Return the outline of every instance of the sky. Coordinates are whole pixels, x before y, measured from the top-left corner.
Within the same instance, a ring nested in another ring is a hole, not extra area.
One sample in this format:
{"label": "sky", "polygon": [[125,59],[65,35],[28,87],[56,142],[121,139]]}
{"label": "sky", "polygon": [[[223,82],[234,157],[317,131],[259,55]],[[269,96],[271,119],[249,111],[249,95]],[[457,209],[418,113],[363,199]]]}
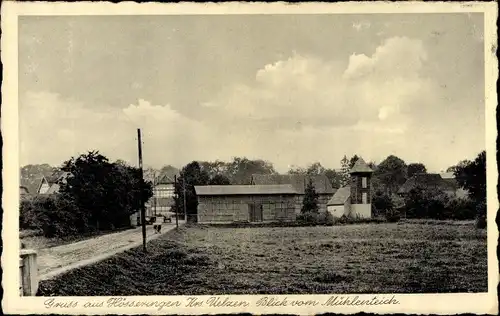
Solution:
{"label": "sky", "polygon": [[423,162],[429,171],[440,172],[464,159],[473,159],[485,147],[483,14],[442,14],[350,14],[292,15],[105,16],[19,17],[19,85],[20,165],[46,163],[57,166],[71,157],[90,150],[98,150],[112,160],[121,159],[137,166],[137,128],[142,128],[144,165],[158,168],[168,164],[180,167],[194,160],[230,160],[234,155],[271,161],[279,172],[286,172],[290,166],[306,166],[319,160],[324,167],[339,168],[342,157],[356,154],[368,161],[380,162],[390,155],[396,155],[408,163]]}

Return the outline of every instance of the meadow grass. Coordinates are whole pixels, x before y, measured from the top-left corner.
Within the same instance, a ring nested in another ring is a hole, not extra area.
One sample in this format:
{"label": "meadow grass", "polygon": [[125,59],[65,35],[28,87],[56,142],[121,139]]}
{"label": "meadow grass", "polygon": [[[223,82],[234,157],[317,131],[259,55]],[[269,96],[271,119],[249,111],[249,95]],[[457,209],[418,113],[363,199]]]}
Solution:
{"label": "meadow grass", "polygon": [[45,281],[40,284],[39,295],[202,295],[225,294],[318,294],[341,293],[434,293],[487,292],[487,271],[486,230],[476,230],[473,225],[437,225],[406,223],[387,223],[383,224],[367,224],[326,227],[272,227],[226,228],[199,226],[183,227],[148,243],[148,253],[144,254],[141,248],[133,249],[97,264],[72,271],[53,280]]}

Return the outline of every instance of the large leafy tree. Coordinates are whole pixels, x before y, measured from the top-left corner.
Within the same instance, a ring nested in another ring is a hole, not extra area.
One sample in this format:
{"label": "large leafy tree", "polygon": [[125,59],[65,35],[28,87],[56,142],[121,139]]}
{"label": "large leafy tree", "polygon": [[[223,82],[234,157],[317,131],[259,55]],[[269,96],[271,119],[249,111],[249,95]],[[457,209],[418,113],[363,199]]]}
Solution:
{"label": "large leafy tree", "polygon": [[259,159],[255,160],[251,160],[245,157],[235,157],[232,162],[228,163],[228,176],[230,179],[232,184],[251,184],[251,179],[253,174],[275,174],[276,172],[273,166],[273,164],[267,161]]}
{"label": "large leafy tree", "polygon": [[229,178],[228,175],[228,168],[229,164],[225,162],[220,160],[215,160],[217,161],[200,161],[199,163],[202,170],[207,172],[210,178],[212,178],[216,176],[217,175],[223,175],[227,178]]}
{"label": "large leafy tree", "polygon": [[329,180],[333,188],[337,189],[341,187],[341,184],[342,178],[341,174],[336,171],[333,169],[325,169],[324,174]]}
{"label": "large leafy tree", "polygon": [[318,201],[319,196],[316,191],[314,185],[312,181],[312,179],[310,179],[305,189],[305,194],[303,199],[303,203],[301,211],[303,213],[317,213],[319,212]]}
{"label": "large leafy tree", "polygon": [[424,164],[420,163],[410,163],[407,167],[407,177],[410,178],[414,175],[417,174],[427,173],[427,170]]}
{"label": "large leafy tree", "polygon": [[468,160],[461,160],[457,165],[451,166],[448,168],[447,168],[446,172],[450,172],[455,173],[458,169],[462,169],[472,162]]}
{"label": "large leafy tree", "polygon": [[308,166],[308,167],[306,170],[306,174],[309,175],[322,175],[325,173],[326,169],[322,166],[320,162],[316,162],[312,164]]}
{"label": "large leafy tree", "polygon": [[50,177],[54,172],[58,170],[58,168],[51,166],[48,164],[29,164],[20,168],[21,177],[25,179],[31,179],[36,178],[41,176]]}
{"label": "large leafy tree", "polygon": [[290,167],[287,173],[291,175],[303,175],[307,173],[307,169],[306,169],[302,167],[297,166],[294,166]]}
{"label": "large leafy tree", "polygon": [[393,155],[390,155],[383,161],[379,164],[374,172],[374,176],[377,180],[377,185],[379,186],[379,190],[387,194],[391,194],[396,193],[400,186],[406,182],[407,178],[407,166],[405,162],[401,159]]}
{"label": "large leafy tree", "polygon": [[225,175],[221,174],[217,174],[210,178],[208,185],[230,185],[230,180]]}
{"label": "large leafy tree", "polygon": [[342,175],[338,172],[333,169],[326,168],[322,166],[320,162],[317,162],[310,165],[306,168],[301,167],[293,166],[289,169],[288,174],[309,175],[325,175],[329,180],[333,188],[340,188],[342,180]]}
{"label": "large leafy tree", "polygon": [[129,225],[129,216],[140,209],[142,201],[149,199],[152,195],[152,188],[150,182],[141,181],[139,170],[120,161],[112,163],[97,151],[89,151],[89,152],[73,158],[63,163],[62,170],[71,172],[66,182],[61,183],[60,193],[62,197],[71,200],[77,207],[82,217],[86,218],[89,225],[99,229],[110,229]]}
{"label": "large leafy tree", "polygon": [[218,175],[222,175],[229,180],[231,184],[250,184],[252,175],[255,174],[272,174],[276,173],[272,164],[267,161],[258,159],[256,160],[252,160],[245,157],[234,157],[232,161],[228,162],[218,160],[214,161],[202,161],[198,162],[202,171],[208,174],[209,178],[213,178]]}
{"label": "large leafy tree", "polygon": [[185,208],[188,221],[195,221],[197,213],[198,202],[195,189],[195,186],[208,184],[210,178],[207,172],[201,168],[199,163],[197,161],[193,161],[182,168],[182,169],[175,185],[174,208],[176,212],[184,214],[184,200],[185,202]]}
{"label": "large leafy tree", "polygon": [[455,167],[454,172],[455,177],[460,186],[466,189],[469,193],[469,197],[478,203],[486,201],[486,152],[482,151],[475,159],[474,161],[465,161],[460,163]]}

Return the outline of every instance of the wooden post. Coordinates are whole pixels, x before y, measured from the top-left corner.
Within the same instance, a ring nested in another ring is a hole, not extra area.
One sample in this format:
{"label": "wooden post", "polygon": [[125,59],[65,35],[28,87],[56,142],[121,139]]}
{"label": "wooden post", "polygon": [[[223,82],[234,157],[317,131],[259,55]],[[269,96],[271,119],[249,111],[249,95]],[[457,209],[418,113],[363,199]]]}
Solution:
{"label": "wooden post", "polygon": [[145,203],[144,199],[142,195],[142,189],[144,184],[143,173],[142,152],[141,132],[140,128],[137,129],[138,141],[138,148],[139,162],[140,180],[140,184],[141,192],[140,196],[141,200],[141,223],[142,227],[143,245],[143,251],[145,252],[147,251],[146,246],[146,234],[145,207]]}
{"label": "wooden post", "polygon": [[27,249],[21,249],[20,254],[20,270],[21,280],[22,296],[36,296],[38,288],[38,275],[37,259],[36,261],[37,254],[35,250]]}

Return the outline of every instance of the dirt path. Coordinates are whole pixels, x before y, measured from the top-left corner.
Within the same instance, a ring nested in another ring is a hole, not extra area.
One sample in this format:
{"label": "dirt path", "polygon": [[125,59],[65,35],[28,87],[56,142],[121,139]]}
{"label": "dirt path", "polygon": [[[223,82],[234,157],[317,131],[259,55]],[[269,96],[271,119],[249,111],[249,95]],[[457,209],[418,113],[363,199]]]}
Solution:
{"label": "dirt path", "polygon": [[[37,261],[40,280],[50,279],[58,275],[80,267],[104,260],[116,254],[132,248],[137,247],[142,245],[142,227],[137,228],[101,236],[65,245],[37,250],[38,254]],[[177,226],[169,223],[162,225],[162,234],[155,234],[152,226],[148,226],[146,233],[147,241],[154,240]],[[180,222],[179,225],[184,224]]]}

